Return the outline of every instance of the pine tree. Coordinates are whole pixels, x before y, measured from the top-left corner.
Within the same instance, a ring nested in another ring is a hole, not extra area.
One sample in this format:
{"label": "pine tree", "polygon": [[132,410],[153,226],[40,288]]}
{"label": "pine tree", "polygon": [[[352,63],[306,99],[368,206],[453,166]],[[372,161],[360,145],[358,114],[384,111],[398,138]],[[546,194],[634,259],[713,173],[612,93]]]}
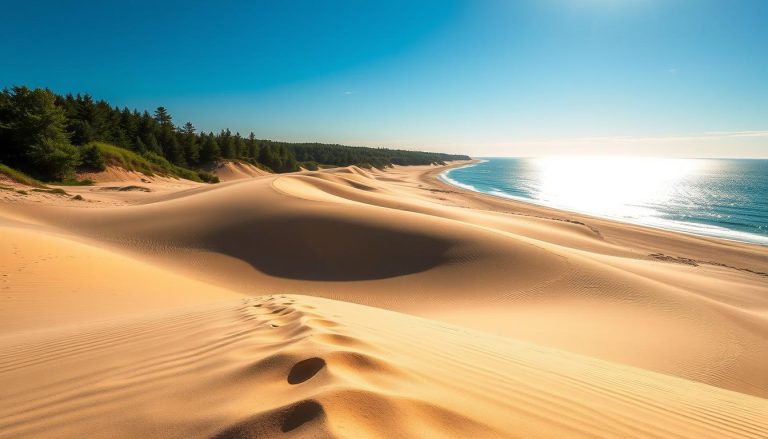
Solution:
{"label": "pine tree", "polygon": [[251,132],[248,139],[248,150],[246,156],[255,161],[259,161],[259,145],[257,141],[253,132]]}
{"label": "pine tree", "polygon": [[172,119],[170,115],[165,107],[160,106],[156,109],[154,114],[154,118],[157,123],[162,126],[168,125],[172,125]]}
{"label": "pine tree", "polygon": [[185,159],[188,164],[195,164],[199,163],[200,157],[200,147],[196,133],[195,135],[196,130],[191,122],[186,122],[181,129],[182,143]]}
{"label": "pine tree", "polygon": [[2,92],[3,97],[0,101],[0,161],[45,179],[62,179],[73,172],[79,161],[78,150],[70,144],[69,135],[66,131],[66,116],[62,107],[56,106],[56,96],[48,89],[37,89],[31,90],[25,87],[14,87],[10,90],[6,89]]}
{"label": "pine tree", "polygon": [[184,155],[184,151],[177,138],[172,132],[168,139],[169,139],[165,145],[165,154],[167,159],[173,163],[182,166],[187,166],[186,160]]}
{"label": "pine tree", "polygon": [[225,129],[227,130],[222,130],[218,140],[221,151],[221,154],[223,158],[231,159],[236,157],[236,152],[235,147],[234,140],[229,129]]}
{"label": "pine tree", "polygon": [[280,163],[276,153],[272,144],[268,143],[260,152],[260,162],[274,171],[279,171]]}
{"label": "pine tree", "polygon": [[147,140],[146,145],[148,152],[156,153],[157,154],[162,155],[163,151],[161,147],[153,133],[149,133]]}
{"label": "pine tree", "polygon": [[221,157],[221,152],[213,133],[209,133],[208,135],[202,135],[205,137],[201,140],[201,144],[200,159],[201,163],[208,163],[218,161]]}
{"label": "pine tree", "polygon": [[179,147],[178,142],[175,136],[172,118],[165,108],[161,106],[156,109],[154,113],[154,121],[158,124],[154,134],[162,152],[161,153],[166,159],[176,164],[180,164],[184,162],[183,157],[178,151]]}
{"label": "pine tree", "polygon": [[143,153],[148,151],[147,147],[138,135],[135,139],[134,144],[134,149],[136,152]]}
{"label": "pine tree", "polygon": [[81,157],[81,162],[80,164],[81,168],[89,171],[96,172],[104,171],[106,168],[106,162],[100,150],[95,144],[83,146],[80,153]]}

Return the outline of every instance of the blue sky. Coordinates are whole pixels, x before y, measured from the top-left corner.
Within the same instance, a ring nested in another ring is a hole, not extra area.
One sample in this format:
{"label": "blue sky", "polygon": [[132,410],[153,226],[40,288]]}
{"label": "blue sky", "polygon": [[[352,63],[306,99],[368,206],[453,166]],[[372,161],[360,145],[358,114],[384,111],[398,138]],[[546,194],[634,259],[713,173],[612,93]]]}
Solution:
{"label": "blue sky", "polygon": [[231,129],[265,138],[298,141],[304,140],[462,152],[477,156],[572,154],[627,154],[768,157],[768,1],[653,0],[502,0],[278,1],[166,2],[160,1],[106,2],[28,0],[4,5],[0,41],[4,61],[0,73],[0,85],[47,86],[57,92],[87,92],[121,106],[144,109],[165,105],[179,124],[189,120],[203,130]]}

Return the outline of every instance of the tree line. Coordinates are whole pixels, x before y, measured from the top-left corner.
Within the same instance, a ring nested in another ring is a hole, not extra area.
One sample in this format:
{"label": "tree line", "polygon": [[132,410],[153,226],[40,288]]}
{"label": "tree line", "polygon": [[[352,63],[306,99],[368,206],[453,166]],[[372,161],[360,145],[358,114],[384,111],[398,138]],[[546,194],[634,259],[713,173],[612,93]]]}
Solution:
{"label": "tree line", "polygon": [[104,167],[104,161],[94,143],[101,142],[111,144],[139,154],[154,162],[166,161],[181,169],[198,169],[222,159],[241,160],[277,172],[297,171],[300,165],[315,169],[318,165],[355,165],[385,167],[395,164],[404,165],[428,164],[468,158],[460,155],[312,143],[292,143],[258,139],[252,132],[244,137],[227,129],[217,132],[200,132],[190,121],[177,126],[166,107],[158,107],[152,113],[113,106],[103,100],[95,100],[89,95],[57,95],[47,89],[16,86],[0,92],[0,162],[46,180],[60,180],[83,168],[99,169]]}
{"label": "tree line", "polygon": [[311,162],[340,166],[358,165],[368,168],[373,167],[382,168],[394,165],[414,165],[443,164],[447,161],[460,160],[469,160],[470,156],[452,154],[366,147],[353,147],[335,144],[307,143],[285,144],[294,153],[297,160],[304,163]]}

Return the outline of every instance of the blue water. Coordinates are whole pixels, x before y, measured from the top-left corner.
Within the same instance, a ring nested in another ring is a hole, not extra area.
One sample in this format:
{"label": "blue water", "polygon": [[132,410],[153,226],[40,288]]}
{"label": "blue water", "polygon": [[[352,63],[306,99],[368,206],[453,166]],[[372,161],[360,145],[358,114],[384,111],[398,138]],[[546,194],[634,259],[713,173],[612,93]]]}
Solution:
{"label": "blue water", "polygon": [[768,160],[724,159],[665,159],[575,157],[571,158],[488,158],[480,163],[446,171],[441,177],[449,183],[475,191],[562,209],[639,224],[707,236],[768,245]]}

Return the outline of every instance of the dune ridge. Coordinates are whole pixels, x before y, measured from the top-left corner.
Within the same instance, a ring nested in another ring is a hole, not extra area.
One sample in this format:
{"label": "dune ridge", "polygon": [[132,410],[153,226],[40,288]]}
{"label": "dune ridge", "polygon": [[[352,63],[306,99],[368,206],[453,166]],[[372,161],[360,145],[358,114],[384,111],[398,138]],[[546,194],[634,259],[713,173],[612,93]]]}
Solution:
{"label": "dune ridge", "polygon": [[218,177],[223,182],[270,175],[270,172],[265,171],[249,163],[239,161],[223,160],[205,169]]}

